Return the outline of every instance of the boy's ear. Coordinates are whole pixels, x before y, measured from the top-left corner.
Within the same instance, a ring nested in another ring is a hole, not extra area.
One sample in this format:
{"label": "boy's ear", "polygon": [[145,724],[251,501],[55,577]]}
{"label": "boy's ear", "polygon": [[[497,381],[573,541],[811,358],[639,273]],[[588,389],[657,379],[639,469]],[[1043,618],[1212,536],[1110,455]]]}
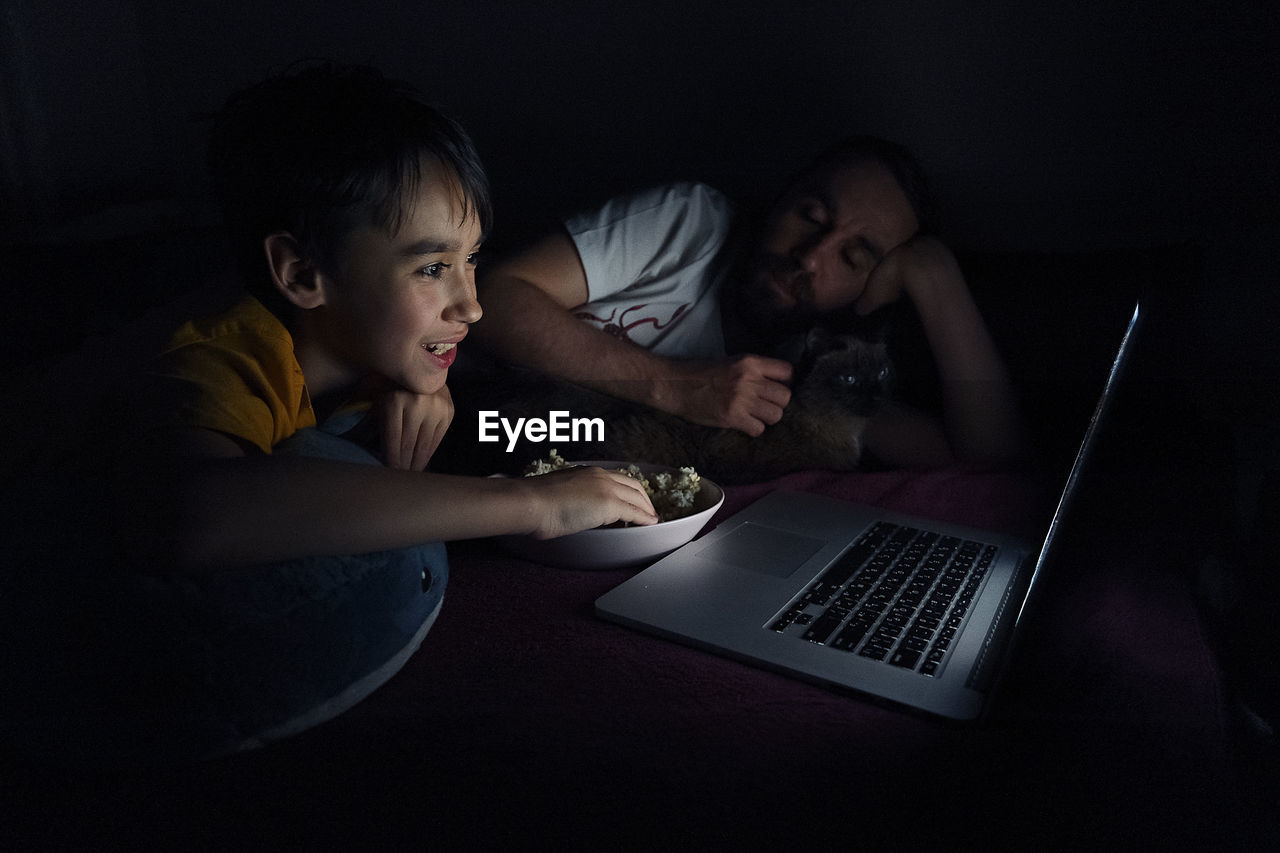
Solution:
{"label": "boy's ear", "polygon": [[264,240],[264,251],[269,265],[272,281],[276,288],[289,302],[302,309],[312,309],[325,303],[322,275],[315,263],[304,255],[296,239],[286,231],[268,235]]}

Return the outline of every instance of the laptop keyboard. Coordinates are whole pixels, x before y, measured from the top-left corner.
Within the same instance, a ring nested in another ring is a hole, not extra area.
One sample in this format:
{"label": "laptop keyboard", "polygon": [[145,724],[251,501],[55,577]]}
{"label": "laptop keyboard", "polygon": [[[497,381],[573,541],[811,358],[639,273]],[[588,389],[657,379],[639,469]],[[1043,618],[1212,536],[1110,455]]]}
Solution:
{"label": "laptop keyboard", "polygon": [[950,648],[997,552],[992,545],[880,521],[862,536],[769,624],[770,630],[931,676],[940,674]]}

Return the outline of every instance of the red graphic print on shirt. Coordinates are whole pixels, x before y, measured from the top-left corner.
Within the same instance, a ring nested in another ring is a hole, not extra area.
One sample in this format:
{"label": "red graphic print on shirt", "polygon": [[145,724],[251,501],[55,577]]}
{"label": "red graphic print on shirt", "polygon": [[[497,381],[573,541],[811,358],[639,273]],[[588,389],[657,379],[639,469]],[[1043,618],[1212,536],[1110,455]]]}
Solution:
{"label": "red graphic print on shirt", "polygon": [[657,331],[672,325],[690,305],[688,303],[680,305],[665,322],[660,322],[657,317],[648,316],[630,320],[628,315],[647,307],[647,302],[629,307],[619,314],[617,307],[611,311],[608,317],[598,317],[584,311],[574,313],[577,318],[600,324],[603,331],[621,339],[633,342],[629,333],[631,329],[650,323]]}

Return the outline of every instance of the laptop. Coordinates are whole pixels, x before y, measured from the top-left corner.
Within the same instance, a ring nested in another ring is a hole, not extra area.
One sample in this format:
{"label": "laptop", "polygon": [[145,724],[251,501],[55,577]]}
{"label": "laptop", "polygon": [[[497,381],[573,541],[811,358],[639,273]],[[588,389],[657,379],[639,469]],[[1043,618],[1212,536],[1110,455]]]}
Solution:
{"label": "laptop", "polygon": [[815,494],[775,490],[719,524],[715,529],[669,554],[596,600],[596,613],[604,619],[798,677],[959,721],[977,719],[987,710],[1043,568],[1057,541],[1061,522],[1077,491],[1123,368],[1132,352],[1142,309],[1134,306],[1041,541],[902,514]]}

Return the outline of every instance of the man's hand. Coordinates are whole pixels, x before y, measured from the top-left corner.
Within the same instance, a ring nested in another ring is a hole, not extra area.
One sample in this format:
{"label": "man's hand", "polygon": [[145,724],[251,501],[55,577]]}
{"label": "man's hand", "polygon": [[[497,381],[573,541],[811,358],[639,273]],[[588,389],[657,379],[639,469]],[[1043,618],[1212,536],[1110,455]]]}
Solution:
{"label": "man's hand", "polygon": [[431,395],[420,395],[401,389],[389,391],[379,395],[375,402],[375,407],[382,429],[384,462],[388,467],[406,470],[423,470],[439,445],[454,416],[454,407],[448,387],[443,385],[440,390]]}
{"label": "man's hand", "polygon": [[755,355],[743,355],[728,360],[696,363],[691,367],[687,378],[674,381],[669,387],[670,399],[659,401],[659,406],[692,422],[703,425],[736,429],[754,437],[761,435],[766,427],[779,421],[791,396],[792,365],[787,361]]}
{"label": "man's hand", "polygon": [[917,235],[891,250],[870,273],[864,290],[854,303],[857,313],[864,316],[884,306],[897,301],[904,293],[914,300],[922,287],[946,279],[963,283],[963,277],[958,263],[949,248],[934,236]]}

